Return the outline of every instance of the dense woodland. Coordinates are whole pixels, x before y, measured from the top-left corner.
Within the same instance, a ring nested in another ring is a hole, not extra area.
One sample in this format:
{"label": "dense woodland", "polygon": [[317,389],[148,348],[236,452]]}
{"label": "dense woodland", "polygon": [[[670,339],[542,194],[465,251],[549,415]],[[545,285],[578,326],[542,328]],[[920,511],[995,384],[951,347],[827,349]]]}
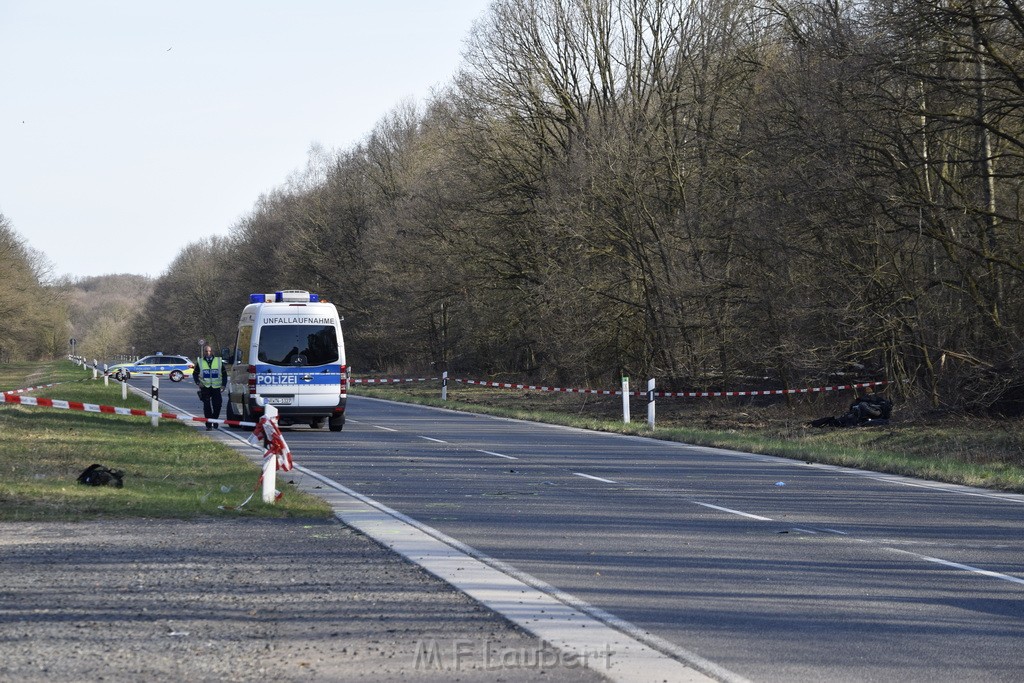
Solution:
{"label": "dense woodland", "polygon": [[154,284],[154,295],[132,329],[131,342],[141,348],[191,348],[200,336],[229,347],[239,311],[251,292],[297,287],[317,291],[337,303],[344,315],[350,362],[359,371],[445,370],[606,387],[622,372],[677,388],[771,388],[815,385],[839,379],[896,379],[896,390],[926,406],[1009,412],[1024,393],[1024,182],[1024,8],[1018,0],[769,1],[721,0],[496,0],[466,40],[462,73],[425,103],[397,105],[360,144],[338,151],[313,149],[307,169],[261,199],[227,234],[189,245]]}
{"label": "dense woodland", "polygon": [[14,228],[11,221],[0,213],[0,283],[0,314],[5,322],[0,327],[0,362],[54,358],[70,353],[69,341],[72,337],[80,341],[75,351],[91,358],[106,358],[115,354],[131,352],[129,338],[132,320],[140,313],[153,288],[153,281],[148,277],[136,275],[110,275],[76,279],[55,277],[51,265],[44,254],[26,246],[25,240]]}
{"label": "dense woodland", "polygon": [[47,357],[67,352],[68,312],[65,297],[57,290],[47,286],[51,274],[49,264],[44,255],[27,247],[23,239],[4,215],[0,213],[0,284],[0,320],[0,362]]}

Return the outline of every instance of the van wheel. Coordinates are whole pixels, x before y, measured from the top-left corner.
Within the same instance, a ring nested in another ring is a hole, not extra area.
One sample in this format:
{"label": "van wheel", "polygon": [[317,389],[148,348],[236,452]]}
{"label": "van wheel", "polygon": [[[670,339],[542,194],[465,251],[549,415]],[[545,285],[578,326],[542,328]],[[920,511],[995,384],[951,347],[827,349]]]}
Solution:
{"label": "van wheel", "polygon": [[[226,404],[226,416],[227,420],[232,421],[241,421],[241,418],[235,413],[230,400],[230,397],[227,397]],[[235,429],[246,429],[235,425],[230,425]]]}
{"label": "van wheel", "polygon": [[343,429],[345,421],[344,414],[336,418],[332,417],[328,419],[328,426],[330,431],[335,432],[339,432]]}
{"label": "van wheel", "polygon": [[317,418],[309,421],[309,426],[314,429],[323,429],[327,424],[327,418]]}
{"label": "van wheel", "polygon": [[181,381],[184,377],[184,373],[179,370],[174,370],[169,373],[169,378],[171,381],[176,383]]}
{"label": "van wheel", "polygon": [[[243,396],[242,405],[242,412],[239,417],[240,421],[245,422],[256,422],[251,413],[248,407],[248,401],[247,397]],[[239,427],[239,429],[245,430],[247,429],[252,429],[248,427]]]}

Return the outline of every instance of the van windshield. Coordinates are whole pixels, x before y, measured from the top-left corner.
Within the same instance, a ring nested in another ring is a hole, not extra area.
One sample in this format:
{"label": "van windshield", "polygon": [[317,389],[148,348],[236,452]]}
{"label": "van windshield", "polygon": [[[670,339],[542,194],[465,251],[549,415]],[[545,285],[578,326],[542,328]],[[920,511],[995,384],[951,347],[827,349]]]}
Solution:
{"label": "van windshield", "polygon": [[264,363],[287,366],[313,366],[339,362],[339,349],[335,327],[328,325],[269,325],[261,327],[258,350],[258,360]]}

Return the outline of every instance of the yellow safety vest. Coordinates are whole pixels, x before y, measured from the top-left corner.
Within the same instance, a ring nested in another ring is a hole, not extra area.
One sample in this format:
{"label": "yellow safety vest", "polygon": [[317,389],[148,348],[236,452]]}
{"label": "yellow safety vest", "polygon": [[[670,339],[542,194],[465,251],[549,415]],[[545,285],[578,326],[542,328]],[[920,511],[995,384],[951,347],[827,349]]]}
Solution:
{"label": "yellow safety vest", "polygon": [[214,356],[211,363],[207,363],[205,359],[200,357],[197,363],[197,370],[199,374],[200,385],[207,388],[220,388],[224,386],[223,359],[217,356]]}

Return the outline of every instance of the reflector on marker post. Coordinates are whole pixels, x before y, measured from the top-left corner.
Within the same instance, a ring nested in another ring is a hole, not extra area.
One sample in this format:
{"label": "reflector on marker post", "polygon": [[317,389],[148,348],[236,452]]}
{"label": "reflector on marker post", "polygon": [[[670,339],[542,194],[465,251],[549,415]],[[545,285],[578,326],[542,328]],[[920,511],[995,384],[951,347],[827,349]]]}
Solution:
{"label": "reflector on marker post", "polygon": [[651,378],[648,382],[647,398],[648,400],[648,426],[653,430],[655,426],[655,379]]}
{"label": "reflector on marker post", "polygon": [[[153,374],[152,378],[151,397],[151,412],[155,413],[159,412],[159,376]],[[156,414],[151,417],[151,424],[154,428],[158,426],[159,417]]]}

